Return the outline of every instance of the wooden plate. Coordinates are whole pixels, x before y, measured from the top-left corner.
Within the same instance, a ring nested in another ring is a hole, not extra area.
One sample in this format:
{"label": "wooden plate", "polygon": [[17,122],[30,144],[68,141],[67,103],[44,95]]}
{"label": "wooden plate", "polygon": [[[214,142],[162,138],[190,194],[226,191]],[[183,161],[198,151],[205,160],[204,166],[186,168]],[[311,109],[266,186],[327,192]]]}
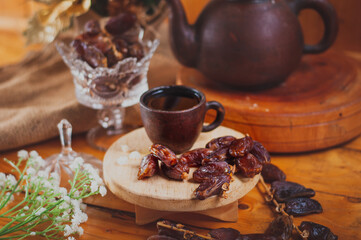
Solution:
{"label": "wooden plate", "polygon": [[[144,128],[132,131],[119,139],[109,148],[104,157],[103,170],[105,183],[114,194],[126,201],[145,208],[164,211],[182,211],[187,212],[207,210],[227,205],[236,201],[250,191],[257,183],[259,179],[258,175],[251,179],[243,179],[234,175],[234,180],[230,185],[230,189],[227,193],[228,195],[227,199],[214,196],[204,200],[200,200],[194,199],[193,193],[199,184],[193,182],[189,179],[182,181],[175,181],[169,179],[163,175],[157,175],[145,180],[138,180],[137,177],[138,168],[141,160],[132,160],[123,157],[128,155],[122,151],[122,145],[127,145],[130,151],[139,151],[143,156],[149,153],[149,148],[152,144],[148,138]],[[213,138],[228,135],[232,135],[238,138],[243,137],[241,133],[226,127],[219,127],[215,130],[207,133],[202,133],[192,148],[204,147],[207,142]],[[191,178],[195,168],[191,168],[189,178]]]}
{"label": "wooden plate", "polygon": [[[248,134],[254,139],[260,142],[271,152],[301,152],[321,149],[337,145],[350,140],[361,134],[361,54],[329,51],[322,54],[304,56],[299,66],[284,83],[274,88],[251,92],[244,91],[213,84],[195,69],[182,67],[178,73],[177,83],[193,87],[201,91],[206,95],[207,101],[219,101],[225,107],[226,113],[223,125]],[[215,112],[209,111],[207,120],[212,121],[215,117]]]}

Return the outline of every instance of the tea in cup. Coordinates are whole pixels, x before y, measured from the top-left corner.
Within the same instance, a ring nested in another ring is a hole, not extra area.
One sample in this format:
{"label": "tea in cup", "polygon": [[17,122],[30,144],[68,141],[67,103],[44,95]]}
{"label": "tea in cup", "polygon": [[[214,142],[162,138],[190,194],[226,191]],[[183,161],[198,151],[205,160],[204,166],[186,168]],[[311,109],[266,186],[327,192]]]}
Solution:
{"label": "tea in cup", "polygon": [[[172,86],[163,86],[151,89],[144,93],[140,99],[140,104],[141,116],[147,135],[153,143],[158,143],[166,146],[176,153],[181,153],[190,149],[193,145],[201,132],[208,132],[218,127],[223,121],[225,113],[224,107],[218,102],[214,101],[206,102],[206,98],[204,94],[198,90],[185,86],[176,85]],[[210,109],[217,111],[216,119],[208,125],[203,125],[206,112]]]}

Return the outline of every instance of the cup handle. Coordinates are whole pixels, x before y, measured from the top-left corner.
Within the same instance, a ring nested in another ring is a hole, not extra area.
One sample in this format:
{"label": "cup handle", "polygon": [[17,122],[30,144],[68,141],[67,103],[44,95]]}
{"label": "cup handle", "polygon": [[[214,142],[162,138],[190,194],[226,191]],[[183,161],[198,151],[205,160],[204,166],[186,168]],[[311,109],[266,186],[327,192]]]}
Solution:
{"label": "cup handle", "polygon": [[215,119],[211,124],[204,126],[206,125],[203,125],[202,132],[208,132],[216,128],[223,122],[225,114],[225,110],[222,104],[218,102],[214,101],[211,101],[206,103],[206,112],[211,109],[216,110],[217,114]]}

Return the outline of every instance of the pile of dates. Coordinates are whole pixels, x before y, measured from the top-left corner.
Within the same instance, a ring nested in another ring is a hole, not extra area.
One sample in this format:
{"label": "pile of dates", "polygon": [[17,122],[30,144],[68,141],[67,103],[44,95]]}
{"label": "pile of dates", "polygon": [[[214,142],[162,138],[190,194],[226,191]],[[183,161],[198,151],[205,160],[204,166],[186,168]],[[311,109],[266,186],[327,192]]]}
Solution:
{"label": "pile of dates", "polygon": [[[291,216],[278,216],[269,226],[263,235],[259,233],[249,234],[241,234],[238,230],[230,228],[220,228],[209,231],[207,235],[198,234],[182,224],[177,224],[167,220],[160,221],[157,223],[158,235],[151,236],[147,240],[183,240],[187,239],[190,240],[231,240],[278,240],[299,239],[303,239],[293,233],[293,222]],[[310,222],[302,222],[298,229],[309,231],[308,240],[336,240],[339,238],[331,232],[330,229],[322,225]]]}
{"label": "pile of dates", "polygon": [[131,57],[137,58],[138,61],[144,57],[144,48],[139,39],[137,28],[139,24],[137,20],[137,16],[133,13],[129,12],[124,12],[119,15],[111,18],[106,22],[105,29],[101,28],[100,23],[96,20],[91,20],[86,23],[84,27],[84,32],[78,36],[72,41],[71,45],[77,53],[80,59],[87,62],[92,68],[103,67],[113,67],[118,62],[126,58]]}
{"label": "pile of dates", "polygon": [[316,200],[310,198],[316,195],[314,189],[307,188],[300,184],[288,181],[285,181],[286,177],[285,173],[276,166],[270,163],[264,165],[262,172],[262,175],[265,181],[271,184],[271,191],[274,199],[279,203],[284,204],[284,210],[287,214],[295,216],[301,216],[316,213],[322,213],[323,211],[321,204]]}
{"label": "pile of dates", "polygon": [[223,136],[212,140],[206,144],[205,148],[199,148],[183,153],[178,159],[174,152],[168,148],[159,144],[155,144],[150,147],[150,154],[144,157],[141,162],[138,174],[139,180],[151,177],[161,170],[165,175],[171,179],[178,180],[185,180],[188,176],[190,167],[199,168],[193,172],[193,181],[200,183],[199,187],[195,190],[195,197],[201,201],[211,196],[216,195],[226,197],[226,193],[232,180],[232,175],[237,174],[245,178],[252,178],[262,171],[263,165],[270,162],[270,156],[267,150],[259,142],[255,141],[249,136],[238,139],[232,136]]}

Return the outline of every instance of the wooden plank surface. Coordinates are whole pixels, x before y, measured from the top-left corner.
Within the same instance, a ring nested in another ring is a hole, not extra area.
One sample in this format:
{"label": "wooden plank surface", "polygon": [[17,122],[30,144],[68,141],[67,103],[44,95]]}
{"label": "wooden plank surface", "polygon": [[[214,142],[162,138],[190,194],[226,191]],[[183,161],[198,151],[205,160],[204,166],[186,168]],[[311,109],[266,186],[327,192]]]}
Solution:
{"label": "wooden plank surface", "polygon": [[[325,213],[295,218],[297,224],[305,220],[313,221],[330,227],[334,233],[338,235],[340,239],[361,239],[361,149],[361,136],[344,145],[318,152],[293,155],[272,155],[273,162],[286,172],[288,180],[295,181],[315,190],[316,194],[315,198],[321,203]],[[97,198],[88,200],[90,204],[87,209],[89,220],[83,225],[85,232],[81,239],[93,240],[98,239],[134,239],[145,240],[149,236],[157,233],[155,223],[139,226],[135,224],[134,206],[118,199],[114,195],[110,194],[101,201]],[[264,231],[275,216],[275,212],[266,204],[261,193],[255,188],[239,201],[238,218],[238,223],[230,223],[222,222],[206,216],[181,213],[172,215],[168,218],[191,226],[197,231],[204,233],[213,228],[226,227],[232,227],[244,233],[259,233]],[[26,49],[22,48],[23,41],[18,33],[0,31],[0,51],[1,55],[0,66],[18,61],[25,55]],[[349,12],[342,12],[343,19],[342,26],[349,24],[343,31],[347,31],[344,37],[339,38],[337,48],[341,48],[343,43],[343,49],[361,49],[359,38],[360,31],[354,34],[352,29],[359,26],[360,13],[348,16]],[[37,150],[44,158],[59,152],[60,146],[58,138],[24,148],[28,150]],[[102,159],[105,154],[92,149],[87,145],[84,135],[78,135],[73,138],[73,148],[77,151],[86,152]],[[9,167],[2,161],[4,157],[16,160],[16,150],[0,153],[0,172],[9,172]],[[340,1],[333,0],[342,10],[352,2],[358,4],[360,0]],[[154,76],[151,78],[162,84],[169,83],[172,79],[164,79],[164,73],[160,71],[158,79]],[[357,7],[347,7],[351,12],[357,11]],[[109,142],[114,141],[118,138],[111,138]],[[92,204],[102,205],[103,207],[93,206]],[[346,17],[354,20],[350,22]],[[350,37],[353,33],[356,37]]]}

